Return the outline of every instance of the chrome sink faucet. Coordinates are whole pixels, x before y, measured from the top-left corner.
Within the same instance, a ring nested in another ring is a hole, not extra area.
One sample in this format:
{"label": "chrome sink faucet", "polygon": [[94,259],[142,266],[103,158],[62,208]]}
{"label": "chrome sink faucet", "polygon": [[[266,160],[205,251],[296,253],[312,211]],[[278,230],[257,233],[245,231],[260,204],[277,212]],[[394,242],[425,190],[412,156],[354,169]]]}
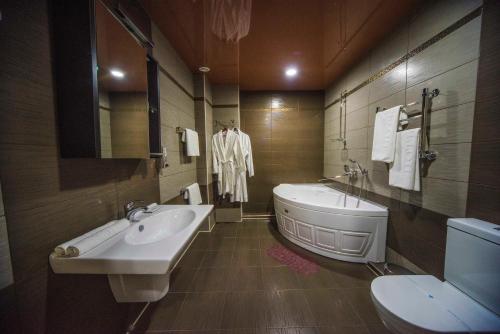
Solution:
{"label": "chrome sink faucet", "polygon": [[140,203],[144,204],[146,202],[142,200],[133,200],[135,201],[130,201],[125,204],[124,207],[125,214],[126,218],[127,219],[132,222],[138,222],[141,220],[136,217],[138,215],[137,214],[146,212],[147,207],[143,205],[139,206],[136,204]]}

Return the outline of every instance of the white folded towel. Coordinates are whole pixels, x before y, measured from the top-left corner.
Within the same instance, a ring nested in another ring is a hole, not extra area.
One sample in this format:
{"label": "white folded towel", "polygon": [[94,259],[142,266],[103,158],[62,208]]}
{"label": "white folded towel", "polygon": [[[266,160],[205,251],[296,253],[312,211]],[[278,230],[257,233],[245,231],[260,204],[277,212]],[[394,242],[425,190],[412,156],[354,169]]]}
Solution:
{"label": "white folded towel", "polygon": [[117,222],[117,220],[114,220],[94,229],[75,238],[59,245],[55,247],[54,252],[59,256],[69,256],[68,247],[69,247],[90,236],[110,226]]}
{"label": "white folded towel", "polygon": [[71,240],[56,247],[55,252],[58,256],[75,257],[79,256],[93,249],[105,241],[111,238],[117,234],[123,231],[130,226],[130,222],[126,219],[112,221],[102,226],[88,232],[79,237]]}
{"label": "white folded towel", "polygon": [[187,156],[198,156],[200,155],[199,150],[199,145],[198,134],[196,131],[189,129],[185,129],[182,134],[181,141],[185,143],[186,151]]}
{"label": "white folded towel", "polygon": [[372,149],[372,161],[380,161],[388,163],[393,162],[394,158],[396,135],[398,128],[400,116],[401,105],[376,113],[374,128],[373,144]]}
{"label": "white folded towel", "polygon": [[408,190],[420,191],[420,162],[419,158],[420,136],[420,128],[402,131],[397,133],[395,156],[394,162],[391,167],[389,173],[389,185]]}
{"label": "white folded towel", "polygon": [[186,186],[186,190],[184,193],[184,198],[189,200],[189,204],[192,205],[197,205],[202,203],[202,200],[199,185],[198,183],[194,183],[187,187]]}

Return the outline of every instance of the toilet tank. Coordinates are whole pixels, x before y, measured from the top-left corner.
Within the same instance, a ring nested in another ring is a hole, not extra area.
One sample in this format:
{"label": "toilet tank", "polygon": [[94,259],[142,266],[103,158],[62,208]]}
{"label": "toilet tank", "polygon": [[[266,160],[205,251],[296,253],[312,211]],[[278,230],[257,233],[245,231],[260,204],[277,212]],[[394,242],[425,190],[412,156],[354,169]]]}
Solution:
{"label": "toilet tank", "polygon": [[466,294],[500,316],[500,226],[473,218],[451,218],[448,220],[445,265],[445,279]]}

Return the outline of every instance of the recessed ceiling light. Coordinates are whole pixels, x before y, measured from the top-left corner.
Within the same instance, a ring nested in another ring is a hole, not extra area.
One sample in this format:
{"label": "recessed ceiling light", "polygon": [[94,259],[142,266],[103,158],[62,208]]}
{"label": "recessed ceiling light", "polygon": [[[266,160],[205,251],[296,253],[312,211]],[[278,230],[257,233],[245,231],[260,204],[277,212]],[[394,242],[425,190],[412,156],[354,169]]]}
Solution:
{"label": "recessed ceiling light", "polygon": [[285,70],[285,75],[288,77],[293,77],[297,75],[298,73],[298,72],[297,68],[293,67],[290,67]]}
{"label": "recessed ceiling light", "polygon": [[125,77],[125,73],[123,71],[116,69],[111,69],[110,72],[111,75],[115,77],[120,79]]}
{"label": "recessed ceiling light", "polygon": [[199,71],[205,73],[210,71],[210,68],[205,66],[201,66],[200,68],[199,66]]}

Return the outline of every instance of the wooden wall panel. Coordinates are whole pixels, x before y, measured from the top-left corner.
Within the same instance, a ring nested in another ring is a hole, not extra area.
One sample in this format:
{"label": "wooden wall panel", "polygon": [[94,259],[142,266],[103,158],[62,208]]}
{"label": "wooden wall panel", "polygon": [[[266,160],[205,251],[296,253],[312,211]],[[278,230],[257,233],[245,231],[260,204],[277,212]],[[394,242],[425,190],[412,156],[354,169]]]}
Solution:
{"label": "wooden wall panel", "polygon": [[282,183],[298,183],[315,182],[322,177],[323,159],[323,143],[324,113],[323,106],[324,96],[323,92],[241,92],[240,97],[240,113],[242,130],[250,136],[252,144],[255,176],[247,179],[249,196],[249,202],[243,205],[244,214],[269,213],[273,212],[273,200],[272,191],[273,187]]}
{"label": "wooden wall panel", "polygon": [[467,215],[495,223],[500,225],[500,178],[498,174],[500,167],[500,115],[498,111],[500,103],[500,84],[499,80],[500,74],[500,20],[500,2],[492,0],[484,0],[483,11],[477,84],[473,134],[472,139],[472,147],[467,208]]}
{"label": "wooden wall panel", "polygon": [[9,0],[2,3],[2,17],[0,33],[2,44],[0,76],[0,171],[11,250],[15,284],[12,288],[16,293],[1,293],[0,313],[4,315],[4,310],[17,310],[17,314],[8,317],[15,320],[15,330],[25,333],[122,333],[128,323],[128,305],[118,304],[113,299],[105,276],[69,275],[53,275],[48,262],[48,256],[56,245],[106,222],[122,216],[124,202],[134,199],[144,199],[148,201],[159,201],[159,181],[153,160],[60,159],[56,125],[56,114],[54,90],[51,26],[48,1]]}

